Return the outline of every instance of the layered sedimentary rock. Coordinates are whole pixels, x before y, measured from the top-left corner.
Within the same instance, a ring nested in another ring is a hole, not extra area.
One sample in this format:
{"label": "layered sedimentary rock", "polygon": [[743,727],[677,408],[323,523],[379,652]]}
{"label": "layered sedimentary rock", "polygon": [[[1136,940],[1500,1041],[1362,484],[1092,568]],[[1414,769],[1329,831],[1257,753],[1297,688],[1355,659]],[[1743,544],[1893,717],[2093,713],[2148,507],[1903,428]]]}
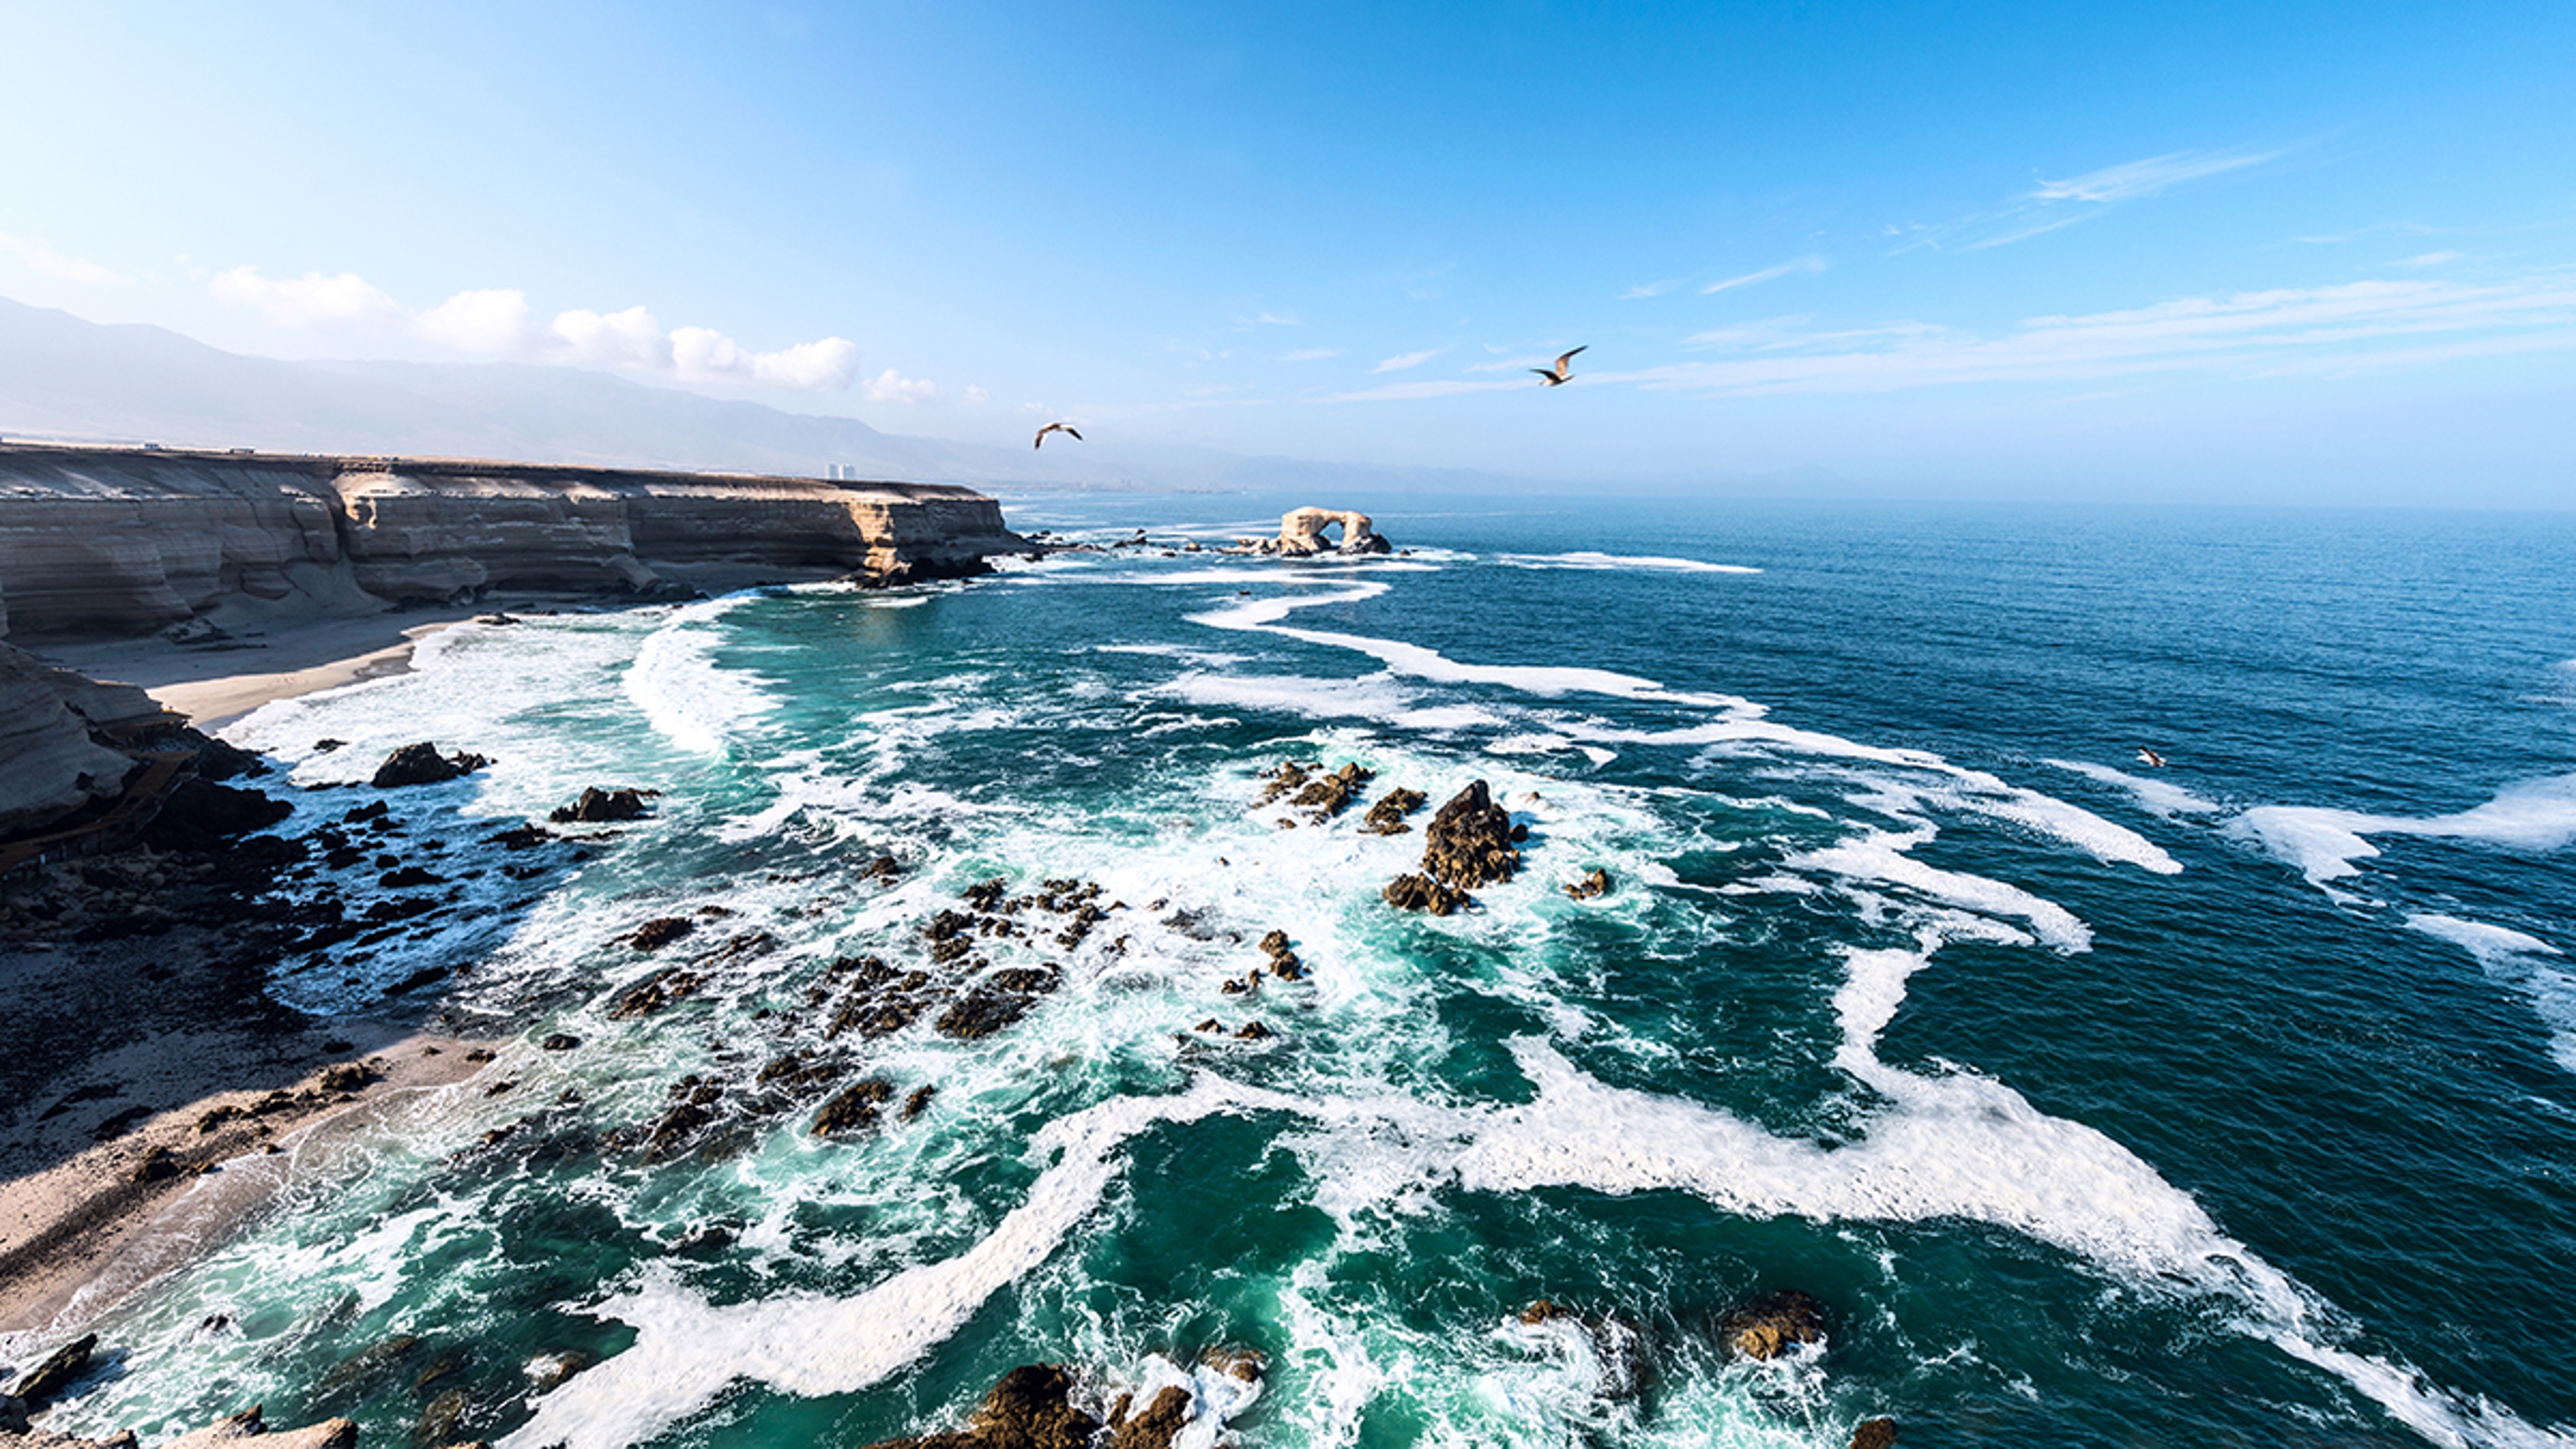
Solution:
{"label": "layered sedimentary rock", "polygon": [[51,668],[18,649],[0,643],[0,836],[36,829],[117,792],[137,761],[96,741],[93,732],[160,715],[160,709],[139,688],[100,684],[68,671]]}
{"label": "layered sedimentary rock", "polygon": [[0,445],[0,633],[22,639],[139,635],[226,608],[259,613],[366,612],[391,601],[451,599],[494,588],[642,592],[667,584],[722,586],[758,579],[810,579],[852,574],[890,582],[977,572],[987,556],[1020,548],[992,499],[961,487],[442,460]]}

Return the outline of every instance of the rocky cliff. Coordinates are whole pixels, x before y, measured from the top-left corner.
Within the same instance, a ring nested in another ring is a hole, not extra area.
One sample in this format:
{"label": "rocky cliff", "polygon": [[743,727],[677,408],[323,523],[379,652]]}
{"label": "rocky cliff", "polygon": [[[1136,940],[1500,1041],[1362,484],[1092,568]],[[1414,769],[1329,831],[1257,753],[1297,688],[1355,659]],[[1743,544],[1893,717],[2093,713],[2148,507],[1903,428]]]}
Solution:
{"label": "rocky cliff", "polygon": [[[492,590],[624,594],[847,576],[882,584],[983,572],[987,556],[1022,548],[991,498],[961,487],[441,460],[0,444],[0,634],[22,643],[145,634],[159,630],[379,611],[408,600],[458,600]],[[112,729],[159,713],[141,691],[91,682],[0,644],[0,837],[40,828],[115,797],[137,760],[110,747]]]}
{"label": "rocky cliff", "polygon": [[992,499],[963,487],[445,460],[0,444],[0,634],[22,640],[143,634],[211,613],[363,612],[406,600],[459,598],[489,589],[644,592],[665,584],[720,587],[761,579],[810,579],[855,574],[888,582],[978,572],[985,557],[1019,547]]}

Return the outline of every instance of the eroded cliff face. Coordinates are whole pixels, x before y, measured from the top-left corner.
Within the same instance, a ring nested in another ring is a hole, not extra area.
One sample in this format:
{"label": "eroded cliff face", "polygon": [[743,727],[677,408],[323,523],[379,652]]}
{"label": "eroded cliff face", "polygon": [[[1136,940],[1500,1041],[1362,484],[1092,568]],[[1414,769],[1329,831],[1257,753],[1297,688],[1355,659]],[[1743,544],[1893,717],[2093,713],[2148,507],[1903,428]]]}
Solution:
{"label": "eroded cliff face", "polygon": [[478,462],[0,445],[0,633],[22,640],[144,634],[215,611],[273,614],[365,612],[404,600],[446,600],[492,588],[640,592],[668,584],[719,588],[759,579],[812,579],[858,573],[893,580],[977,572],[984,557],[1021,548],[991,498],[960,487]]}
{"label": "eroded cliff face", "polygon": [[133,686],[99,684],[65,670],[51,668],[19,649],[0,643],[0,837],[40,828],[95,802],[114,796],[137,761],[97,742],[93,734],[124,723],[158,716],[160,708]]}

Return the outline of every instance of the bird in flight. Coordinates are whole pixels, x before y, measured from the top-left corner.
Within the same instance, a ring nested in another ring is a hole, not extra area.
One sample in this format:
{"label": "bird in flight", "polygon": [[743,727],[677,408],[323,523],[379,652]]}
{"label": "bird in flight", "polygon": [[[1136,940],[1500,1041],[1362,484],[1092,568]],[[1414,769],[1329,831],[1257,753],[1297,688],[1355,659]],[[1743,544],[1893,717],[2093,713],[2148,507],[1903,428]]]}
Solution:
{"label": "bird in flight", "polygon": [[1047,424],[1038,431],[1033,442],[1033,449],[1042,447],[1045,438],[1052,433],[1061,432],[1078,441],[1082,440],[1082,435],[1069,424],[1060,421]]}
{"label": "bird in flight", "polygon": [[1559,356],[1551,369],[1534,367],[1529,370],[1539,375],[1547,386],[1554,387],[1563,385],[1571,379],[1570,364],[1572,357],[1588,349],[1587,345],[1577,347]]}
{"label": "bird in flight", "polygon": [[2165,758],[2150,748],[2140,747],[2137,752],[2137,756],[2140,762],[2151,767],[2162,768],[2166,766]]}

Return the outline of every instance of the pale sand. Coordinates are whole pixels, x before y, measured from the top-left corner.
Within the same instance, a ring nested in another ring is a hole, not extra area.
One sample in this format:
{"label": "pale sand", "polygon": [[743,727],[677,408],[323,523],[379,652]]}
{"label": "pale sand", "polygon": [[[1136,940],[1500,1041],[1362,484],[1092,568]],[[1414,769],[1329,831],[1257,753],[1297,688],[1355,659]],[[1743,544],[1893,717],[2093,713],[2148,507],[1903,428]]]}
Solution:
{"label": "pale sand", "polygon": [[[415,1035],[396,1039],[365,1060],[381,1078],[356,1094],[319,1094],[286,1110],[229,1121],[208,1132],[198,1125],[217,1107],[248,1110],[269,1094],[261,1088],[216,1090],[153,1117],[124,1134],[47,1167],[0,1183],[0,1251],[13,1260],[0,1280],[0,1349],[45,1347],[76,1334],[119,1302],[223,1240],[232,1228],[300,1174],[331,1171],[333,1141],[415,1110],[434,1110],[455,1085],[484,1070],[491,1053],[450,1037]],[[182,1077],[222,1076],[222,1065],[184,1027],[139,1044],[130,1054],[158,1058]],[[136,1168],[153,1147],[167,1148],[188,1170],[152,1183],[136,1182]],[[283,1087],[291,1094],[313,1093],[318,1071]]]}
{"label": "pale sand", "polygon": [[[0,1027],[0,1047],[24,1048],[23,1034],[61,1032],[91,1039],[96,1023],[117,1022],[104,1042],[27,1099],[0,1106],[0,1360],[67,1335],[212,1244],[287,1182],[318,1142],[388,1116],[395,1102],[433,1096],[481,1069],[471,1046],[383,1021],[315,1019],[282,1032],[247,1000],[239,1020],[168,1009],[168,986],[137,975],[141,966],[175,964],[184,975],[215,948],[185,931],[163,938],[54,949],[0,947],[0,998],[16,1003]],[[210,730],[271,702],[405,670],[419,639],[492,609],[489,605],[280,625],[215,648],[148,640],[46,648],[43,657],[96,678],[139,685],[160,703]],[[200,1133],[198,1123],[217,1106],[247,1107],[273,1090],[309,1090],[326,1038],[351,1039],[384,1076],[353,1101],[322,1100]],[[213,1170],[138,1184],[134,1170],[152,1146],[167,1147],[191,1168],[212,1160]],[[136,1104],[175,1104],[103,1144],[84,1145],[101,1120]],[[116,1093],[66,1106],[73,1093],[113,1086]]]}
{"label": "pale sand", "polygon": [[138,685],[165,707],[185,715],[199,728],[213,730],[265,704],[364,680],[408,671],[413,647],[422,639],[456,623],[495,611],[490,605],[417,610],[281,625],[216,645],[178,645],[159,639],[38,647],[39,656],[99,680]]}

